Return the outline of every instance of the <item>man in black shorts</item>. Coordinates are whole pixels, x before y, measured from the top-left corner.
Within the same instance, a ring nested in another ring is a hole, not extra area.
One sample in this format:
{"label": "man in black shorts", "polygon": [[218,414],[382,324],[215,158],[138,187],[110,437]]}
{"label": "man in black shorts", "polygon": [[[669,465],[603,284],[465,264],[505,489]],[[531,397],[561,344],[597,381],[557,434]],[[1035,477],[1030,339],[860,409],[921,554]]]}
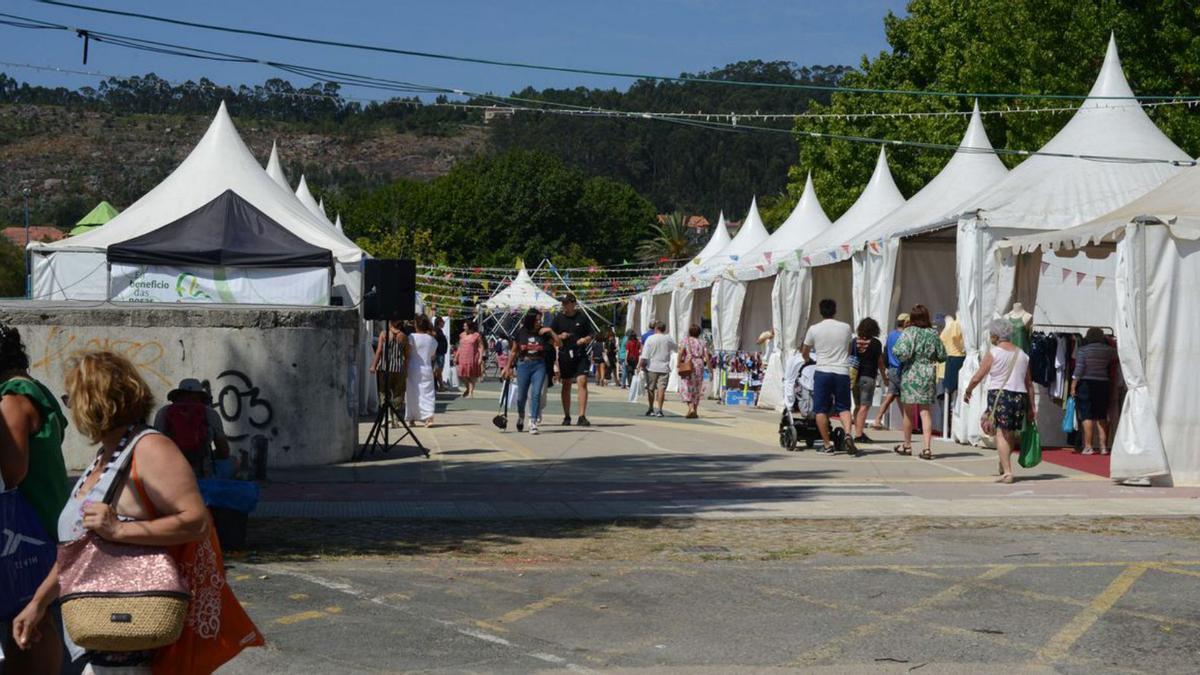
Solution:
{"label": "man in black shorts", "polygon": [[558,357],[559,375],[562,385],[562,402],[564,413],[563,426],[571,425],[571,385],[577,384],[579,392],[579,426],[591,426],[586,416],[588,397],[587,383],[590,368],[589,345],[594,338],[592,325],[585,313],[578,310],[576,297],[569,292],[561,300],[563,310],[555,315],[550,326],[561,341]]}

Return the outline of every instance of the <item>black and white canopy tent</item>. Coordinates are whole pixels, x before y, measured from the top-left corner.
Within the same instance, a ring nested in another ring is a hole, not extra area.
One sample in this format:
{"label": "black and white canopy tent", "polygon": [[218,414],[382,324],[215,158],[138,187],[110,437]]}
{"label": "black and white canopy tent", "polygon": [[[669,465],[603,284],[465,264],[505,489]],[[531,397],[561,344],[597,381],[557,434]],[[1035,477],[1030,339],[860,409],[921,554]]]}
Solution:
{"label": "black and white canopy tent", "polygon": [[36,299],[315,305],[328,305],[334,297],[347,306],[356,304],[360,289],[362,251],[302,204],[292,191],[269,176],[245,146],[222,103],[212,124],[192,152],[169,177],[102,228],[61,242],[30,245],[33,261],[33,295]]}

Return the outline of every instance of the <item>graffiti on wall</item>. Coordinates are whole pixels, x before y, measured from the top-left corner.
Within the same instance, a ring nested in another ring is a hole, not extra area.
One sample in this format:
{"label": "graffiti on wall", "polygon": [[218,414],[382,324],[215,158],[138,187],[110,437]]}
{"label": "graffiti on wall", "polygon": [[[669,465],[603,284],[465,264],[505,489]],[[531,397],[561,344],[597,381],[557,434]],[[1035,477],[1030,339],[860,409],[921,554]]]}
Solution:
{"label": "graffiti on wall", "polygon": [[[278,430],[271,426],[274,419],[274,411],[270,401],[262,397],[259,387],[255,387],[249,375],[237,370],[225,370],[217,378],[217,390],[213,398],[213,405],[225,422],[236,425],[244,422],[254,429],[263,430],[270,428],[272,435],[277,435]],[[229,435],[229,440],[235,442],[249,438],[249,433],[235,435]]]}
{"label": "graffiti on wall", "polygon": [[53,368],[64,370],[70,359],[88,351],[103,350],[115,352],[128,358],[146,379],[155,381],[165,386],[175,384],[162,373],[165,351],[163,346],[158,340],[134,340],[130,339],[93,337],[84,339],[60,326],[54,326],[50,329],[41,351],[41,356],[31,364],[31,369],[43,368],[49,370]]}

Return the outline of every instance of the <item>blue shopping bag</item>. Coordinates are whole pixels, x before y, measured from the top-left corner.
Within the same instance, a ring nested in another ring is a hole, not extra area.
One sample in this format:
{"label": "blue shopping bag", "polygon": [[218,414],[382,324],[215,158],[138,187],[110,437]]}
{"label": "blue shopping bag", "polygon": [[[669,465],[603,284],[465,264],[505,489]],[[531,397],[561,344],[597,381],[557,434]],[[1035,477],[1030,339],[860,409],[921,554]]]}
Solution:
{"label": "blue shopping bag", "polygon": [[28,604],[54,564],[56,557],[56,541],[47,535],[31,505],[17,489],[0,492],[0,624],[9,622]]}
{"label": "blue shopping bag", "polygon": [[1061,427],[1063,432],[1069,434],[1077,431],[1076,408],[1075,397],[1069,397],[1065,403],[1064,414]]}
{"label": "blue shopping bag", "polygon": [[199,479],[198,485],[206,506],[231,509],[243,513],[251,513],[256,509],[260,494],[258,484],[250,481],[215,479]]}

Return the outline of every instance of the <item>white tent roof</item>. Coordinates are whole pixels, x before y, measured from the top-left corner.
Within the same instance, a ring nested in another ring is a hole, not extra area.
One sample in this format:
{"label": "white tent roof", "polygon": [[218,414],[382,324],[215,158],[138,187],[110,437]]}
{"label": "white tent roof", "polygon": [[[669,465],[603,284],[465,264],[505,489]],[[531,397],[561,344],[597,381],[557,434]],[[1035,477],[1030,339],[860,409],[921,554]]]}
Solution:
{"label": "white tent roof", "polygon": [[[980,210],[980,218],[991,228],[1060,229],[1080,224],[1132,201],[1179,172],[1180,168],[1167,163],[1099,161],[1034,154],[1012,170],[1005,179],[967,200],[957,209],[959,213]],[[1123,73],[1114,37],[1110,37],[1104,64],[1087,98],[1065,127],[1039,150],[1048,153],[1181,161],[1191,161],[1189,157],[1158,129],[1135,100],[1128,98],[1134,95]]]}
{"label": "white tent roof", "polygon": [[807,177],[802,196],[789,216],[780,227],[763,242],[745,255],[742,261],[743,265],[758,262],[763,253],[791,253],[827,230],[832,224],[822,207],[815,192],[810,171]]}
{"label": "white tent roof", "polygon": [[730,243],[731,238],[728,232],[727,223],[722,210],[721,210],[718,222],[713,231],[708,242],[691,262],[698,264],[702,263],[718,253]]}
{"label": "white tent roof", "polygon": [[993,147],[985,132],[977,101],[968,127],[957,150],[943,169],[927,184],[903,205],[887,215],[856,237],[846,241],[857,249],[868,242],[917,233],[945,224],[960,213],[953,209],[969,196],[976,194],[1004,179],[1008,172],[1002,161],[991,151]]}
{"label": "white tent roof", "polygon": [[531,279],[526,269],[522,266],[510,285],[499,291],[480,305],[490,311],[521,311],[534,308],[546,311],[557,309],[561,303],[551,295],[538,287]]}
{"label": "white tent roof", "polygon": [[1007,240],[1001,246],[1014,248],[1019,252],[1028,252],[1041,248],[1053,250],[1081,248],[1091,244],[1116,241],[1123,235],[1125,226],[1138,218],[1148,218],[1170,226],[1174,235],[1184,239],[1200,239],[1200,200],[1196,199],[1200,191],[1200,166],[1185,169],[1163,184],[1130,203],[1082,225],[1061,230],[1041,232]]}
{"label": "white tent roof", "polygon": [[904,204],[905,200],[895,183],[888,166],[885,148],[881,147],[873,173],[862,193],[852,206],[827,229],[801,246],[805,253],[833,248],[855,239],[881,218]]}
{"label": "white tent roof", "polygon": [[340,212],[336,217],[335,224],[334,222],[335,227],[339,232],[343,232],[344,230],[341,218],[340,219]]}
{"label": "white tent roof", "polygon": [[48,244],[35,244],[29,248],[41,252],[70,251],[105,251],[108,246],[152,232],[200,208],[229,189],[309,244],[330,250],[338,262],[353,263],[361,259],[363,251],[328,228],[264,171],[242,140],[222,103],[211,125],[186,159],[162,182],[103,227],[84,234]]}
{"label": "white tent roof", "polygon": [[295,195],[304,206],[315,216],[323,221],[327,220],[320,206],[307,185],[306,177],[302,173]]}
{"label": "white tent roof", "polygon": [[719,264],[725,262],[734,262],[753,250],[767,240],[770,236],[766,229],[756,205],[756,198],[752,197],[752,202],[747,216],[737,234],[728,245],[712,258],[710,262]]}
{"label": "white tent roof", "polygon": [[323,197],[319,202],[318,206],[321,216],[327,219],[327,211],[324,204]]}
{"label": "white tent roof", "polygon": [[291,188],[282,167],[278,153],[277,144],[273,142],[271,151],[266,169],[269,176],[278,184],[282,187],[291,192]]}
{"label": "white tent roof", "polygon": [[728,232],[726,221],[722,210],[718,221],[707,243],[694,259],[685,264],[654,286],[651,293],[662,293],[672,291],[676,284],[682,281],[700,266],[729,245],[731,238]]}

